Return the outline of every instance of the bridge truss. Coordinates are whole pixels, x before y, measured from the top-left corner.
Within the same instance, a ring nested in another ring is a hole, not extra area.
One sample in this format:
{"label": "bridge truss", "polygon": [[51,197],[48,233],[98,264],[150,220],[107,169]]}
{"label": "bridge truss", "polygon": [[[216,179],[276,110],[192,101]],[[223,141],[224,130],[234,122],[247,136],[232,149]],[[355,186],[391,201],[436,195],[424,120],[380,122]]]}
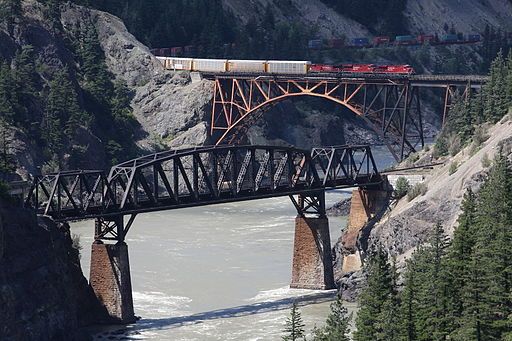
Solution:
{"label": "bridge truss", "polygon": [[[312,153],[293,148],[260,146],[229,146],[225,147],[212,147],[157,153],[122,163],[111,168],[108,175],[101,171],[70,171],[36,177],[25,203],[39,213],[50,216],[57,221],[70,221],[96,218],[95,239],[123,241],[137,214],[156,211],[282,196],[290,196],[300,215],[313,214],[325,216],[324,189],[331,188],[377,186],[382,182],[369,147],[365,146],[350,147],[346,146],[314,149]],[[294,195],[300,196],[296,201]]]}
{"label": "bridge truss", "polygon": [[236,142],[236,135],[244,133],[253,122],[255,115],[261,114],[261,110],[284,99],[302,96],[313,96],[333,101],[349,109],[364,120],[388,147],[398,162],[425,145],[420,93],[420,87],[442,87],[446,89],[444,112],[445,117],[457,89],[462,88],[464,92],[469,94],[471,89],[479,88],[485,80],[481,77],[476,77],[472,83],[462,76],[442,77],[433,76],[425,77],[412,76],[374,77],[363,76],[359,77],[332,76],[332,74],[322,75],[281,75],[270,76],[239,74],[204,75],[214,81],[214,94],[212,109],[210,133],[217,145]]}

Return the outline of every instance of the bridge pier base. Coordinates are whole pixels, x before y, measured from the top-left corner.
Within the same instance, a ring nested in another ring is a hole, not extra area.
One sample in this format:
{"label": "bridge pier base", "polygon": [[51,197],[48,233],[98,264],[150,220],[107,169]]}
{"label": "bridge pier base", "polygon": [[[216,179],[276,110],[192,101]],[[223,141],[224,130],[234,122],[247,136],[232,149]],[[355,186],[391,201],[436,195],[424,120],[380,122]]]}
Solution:
{"label": "bridge pier base", "polygon": [[333,267],[328,218],[326,217],[308,217],[298,216],[295,220],[295,227],[294,250],[292,272],[292,281],[290,287],[293,288],[323,290],[334,289],[335,285],[333,271]]}
{"label": "bridge pier base", "polygon": [[128,253],[128,245],[124,242],[119,242],[116,244],[105,244],[97,239],[92,245],[90,275],[90,284],[99,300],[104,306],[112,319],[117,323],[126,324],[132,323],[136,321],[134,313]]}

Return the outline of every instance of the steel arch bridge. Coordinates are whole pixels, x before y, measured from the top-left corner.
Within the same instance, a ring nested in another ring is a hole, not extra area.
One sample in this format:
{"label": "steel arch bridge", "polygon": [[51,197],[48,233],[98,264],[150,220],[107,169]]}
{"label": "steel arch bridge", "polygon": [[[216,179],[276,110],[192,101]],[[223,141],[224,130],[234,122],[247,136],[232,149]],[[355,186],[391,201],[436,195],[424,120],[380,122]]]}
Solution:
{"label": "steel arch bridge", "polygon": [[[382,181],[369,146],[343,146],[314,149],[310,152],[294,148],[263,146],[226,146],[222,147],[207,147],[184,150],[173,150],[154,154],[128,161],[112,167],[108,174],[102,171],[69,171],[35,177],[24,206],[35,209],[39,214],[51,216],[55,221],[72,221],[96,218],[95,240],[103,239],[123,241],[137,214],[174,209],[284,196],[290,196],[299,214],[314,214],[325,217],[324,191],[329,188],[364,187],[379,186]],[[125,225],[124,216],[130,216]]]}
{"label": "steel arch bridge", "polygon": [[206,74],[202,76],[214,81],[214,94],[212,106],[210,133],[217,145],[234,143],[233,136],[243,132],[252,124],[251,119],[255,119],[256,113],[284,99],[303,96],[309,96],[327,99],[344,106],[363,119],[388,147],[398,162],[417,150],[418,146],[424,147],[423,118],[421,108],[420,88],[426,87],[446,89],[443,118],[444,122],[452,101],[458,90],[469,97],[471,90],[479,89],[487,77],[471,76],[421,76],[399,75],[355,75],[351,76],[331,74],[299,75],[224,74]]}

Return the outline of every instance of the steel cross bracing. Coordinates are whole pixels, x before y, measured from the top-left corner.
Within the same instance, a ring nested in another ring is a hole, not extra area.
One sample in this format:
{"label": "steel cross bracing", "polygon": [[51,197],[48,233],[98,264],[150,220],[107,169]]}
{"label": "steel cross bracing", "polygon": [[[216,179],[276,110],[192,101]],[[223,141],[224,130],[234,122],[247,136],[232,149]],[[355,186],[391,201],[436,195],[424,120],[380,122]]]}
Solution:
{"label": "steel cross bracing", "polygon": [[234,75],[204,75],[214,80],[214,96],[213,100],[210,132],[217,145],[236,142],[238,134],[244,133],[248,126],[253,124],[255,114],[261,114],[261,110],[284,99],[301,96],[311,96],[323,98],[339,103],[364,119],[386,144],[396,160],[400,161],[424,145],[423,118],[421,108],[420,87],[446,88],[446,92],[444,116],[446,116],[456,89],[463,87],[468,94],[471,89],[478,89],[485,80],[485,77],[466,76],[436,76],[422,77],[418,76],[368,77],[334,77],[330,75],[317,76],[299,75],[282,76]]}
{"label": "steel cross bracing", "polygon": [[[229,146],[225,147],[209,147],[159,153],[132,160],[113,167],[107,177],[102,171],[74,171],[36,177],[25,203],[39,213],[53,217],[57,221],[70,221],[96,218],[96,239],[108,239],[123,240],[136,215],[140,213],[214,204],[282,196],[302,195],[306,197],[323,191],[328,188],[338,188],[360,186],[378,186],[381,180],[369,147],[363,146],[350,147],[346,146],[315,149],[312,153],[295,148],[260,146]],[[129,216],[126,224],[122,216]]]}

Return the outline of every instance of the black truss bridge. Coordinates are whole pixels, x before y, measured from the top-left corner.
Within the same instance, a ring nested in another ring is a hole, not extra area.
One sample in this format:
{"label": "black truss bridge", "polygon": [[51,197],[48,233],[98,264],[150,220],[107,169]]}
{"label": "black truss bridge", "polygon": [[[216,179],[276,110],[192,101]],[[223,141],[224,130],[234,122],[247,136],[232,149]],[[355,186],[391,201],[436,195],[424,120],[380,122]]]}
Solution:
{"label": "black truss bridge", "polygon": [[[118,221],[125,215],[131,215],[129,226],[136,214],[148,212],[274,197],[290,196],[299,213],[324,213],[323,194],[325,189],[379,186],[381,179],[369,146],[345,146],[318,148],[308,151],[289,147],[253,146],[218,146],[166,151],[138,158],[112,167],[108,174],[102,171],[88,170],[69,171],[39,176],[35,178],[25,202],[26,206],[36,210],[38,214],[48,215],[57,221],[72,221],[96,218],[102,221],[115,221],[117,225],[124,225]],[[292,195],[299,195],[298,201]]]}

